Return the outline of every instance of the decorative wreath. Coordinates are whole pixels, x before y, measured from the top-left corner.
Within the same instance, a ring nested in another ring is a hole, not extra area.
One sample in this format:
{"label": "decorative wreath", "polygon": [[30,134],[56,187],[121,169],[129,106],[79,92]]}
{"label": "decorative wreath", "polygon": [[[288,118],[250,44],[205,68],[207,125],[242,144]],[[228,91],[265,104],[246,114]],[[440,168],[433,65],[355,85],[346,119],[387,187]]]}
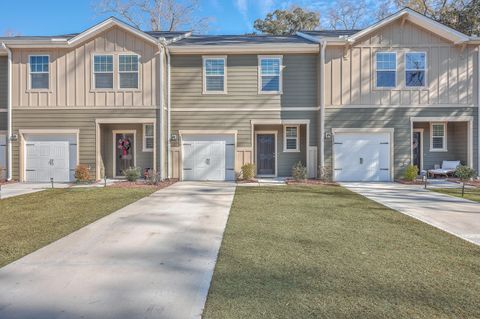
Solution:
{"label": "decorative wreath", "polygon": [[130,139],[126,137],[123,137],[118,140],[117,146],[122,152],[122,157],[128,155],[129,152],[131,148],[131,143]]}

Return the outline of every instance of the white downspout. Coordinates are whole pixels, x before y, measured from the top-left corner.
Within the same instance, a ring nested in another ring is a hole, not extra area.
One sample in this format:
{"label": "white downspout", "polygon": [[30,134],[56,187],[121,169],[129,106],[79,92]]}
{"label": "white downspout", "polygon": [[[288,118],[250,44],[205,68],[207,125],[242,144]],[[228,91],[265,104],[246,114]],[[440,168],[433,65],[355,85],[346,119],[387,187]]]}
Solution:
{"label": "white downspout", "polygon": [[477,176],[479,176],[480,178],[480,46],[478,46],[477,58],[478,60],[476,72],[477,72]]}
{"label": "white downspout", "polygon": [[167,67],[167,178],[171,178],[171,142],[171,71],[170,66],[171,68],[171,62],[170,53],[168,47],[166,47]]}
{"label": "white downspout", "polygon": [[158,67],[159,73],[159,119],[158,130],[159,130],[158,134],[159,138],[158,147],[159,168],[160,180],[164,180],[164,174],[163,151],[164,128],[163,117],[164,106],[163,101],[163,60],[164,46],[160,43],[158,44],[159,52],[159,69]]}
{"label": "white downspout", "polygon": [[13,133],[12,130],[12,53],[10,49],[2,41],[2,47],[7,51],[8,57],[8,68],[7,93],[7,127],[8,132],[7,141],[7,152],[8,156],[7,163],[7,180],[11,181],[12,177],[12,142],[11,138]]}
{"label": "white downspout", "polygon": [[323,171],[325,164],[325,146],[324,148],[325,140],[325,81],[324,77],[325,55],[325,51],[327,42],[324,40],[320,42],[321,47],[320,58],[320,117],[320,135],[319,133],[320,141],[320,157],[319,161],[320,163],[320,167]]}

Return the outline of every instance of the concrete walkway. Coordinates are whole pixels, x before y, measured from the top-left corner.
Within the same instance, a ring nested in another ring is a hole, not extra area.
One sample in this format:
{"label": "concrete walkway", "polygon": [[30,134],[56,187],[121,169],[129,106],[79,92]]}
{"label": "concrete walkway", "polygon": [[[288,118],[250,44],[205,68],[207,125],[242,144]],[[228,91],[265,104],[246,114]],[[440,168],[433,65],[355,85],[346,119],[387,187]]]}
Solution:
{"label": "concrete walkway", "polygon": [[235,190],[234,183],[197,183],[181,182],[155,193],[69,235],[19,260],[0,269],[0,319],[15,318],[55,319],[62,318],[113,318],[117,319],[154,318],[184,319],[200,317],[202,312]]}
{"label": "concrete walkway", "polygon": [[416,186],[405,185],[394,183],[342,183],[343,186],[383,205],[420,220],[473,243],[480,245],[480,203],[470,201],[422,189]]}
{"label": "concrete walkway", "polygon": [[[41,191],[47,189],[51,188],[51,183],[8,183],[10,184],[5,184],[1,186],[0,195],[0,199],[5,199],[11,197],[32,193]],[[72,185],[68,183],[55,183],[54,186],[56,188],[67,188]]]}

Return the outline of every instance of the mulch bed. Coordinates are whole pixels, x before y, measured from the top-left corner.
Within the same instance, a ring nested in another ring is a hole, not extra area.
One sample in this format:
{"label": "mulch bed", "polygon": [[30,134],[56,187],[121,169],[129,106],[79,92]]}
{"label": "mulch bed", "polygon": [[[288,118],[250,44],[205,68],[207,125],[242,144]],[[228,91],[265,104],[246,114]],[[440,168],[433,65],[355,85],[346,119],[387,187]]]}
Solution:
{"label": "mulch bed", "polygon": [[167,187],[172,185],[178,181],[177,179],[168,179],[170,180],[165,180],[161,182],[156,185],[148,184],[143,181],[132,182],[126,181],[118,182],[108,186],[106,187],[117,188],[151,188],[159,190]]}
{"label": "mulch bed", "polygon": [[394,181],[401,184],[410,185],[423,185],[426,184],[422,181],[421,180],[409,181],[401,179],[398,179]]}
{"label": "mulch bed", "polygon": [[321,185],[338,186],[338,184],[334,182],[324,181],[317,179],[296,180],[292,179],[286,179],[286,181],[285,181],[287,185]]}
{"label": "mulch bed", "polygon": [[247,180],[239,179],[236,182],[239,184],[258,183],[258,180],[254,179]]}

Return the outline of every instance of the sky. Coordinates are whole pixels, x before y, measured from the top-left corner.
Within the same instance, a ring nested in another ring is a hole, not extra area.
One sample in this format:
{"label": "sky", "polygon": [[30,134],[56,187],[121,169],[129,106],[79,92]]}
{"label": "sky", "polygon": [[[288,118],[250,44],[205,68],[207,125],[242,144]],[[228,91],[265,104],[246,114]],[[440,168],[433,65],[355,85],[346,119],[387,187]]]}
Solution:
{"label": "sky", "polygon": [[[10,1],[2,0],[2,8],[3,14],[0,15],[0,36],[8,32],[12,32],[22,35],[54,35],[80,32],[107,18],[111,14],[100,15],[96,12],[95,7],[96,0],[24,0]],[[283,9],[296,5],[304,8],[318,10],[326,13],[336,2],[325,0],[299,0],[295,1],[285,0],[200,0],[200,6],[198,12],[199,16],[211,17],[207,34],[241,34],[253,32],[253,22],[259,18],[264,18],[266,14],[278,8]]]}

